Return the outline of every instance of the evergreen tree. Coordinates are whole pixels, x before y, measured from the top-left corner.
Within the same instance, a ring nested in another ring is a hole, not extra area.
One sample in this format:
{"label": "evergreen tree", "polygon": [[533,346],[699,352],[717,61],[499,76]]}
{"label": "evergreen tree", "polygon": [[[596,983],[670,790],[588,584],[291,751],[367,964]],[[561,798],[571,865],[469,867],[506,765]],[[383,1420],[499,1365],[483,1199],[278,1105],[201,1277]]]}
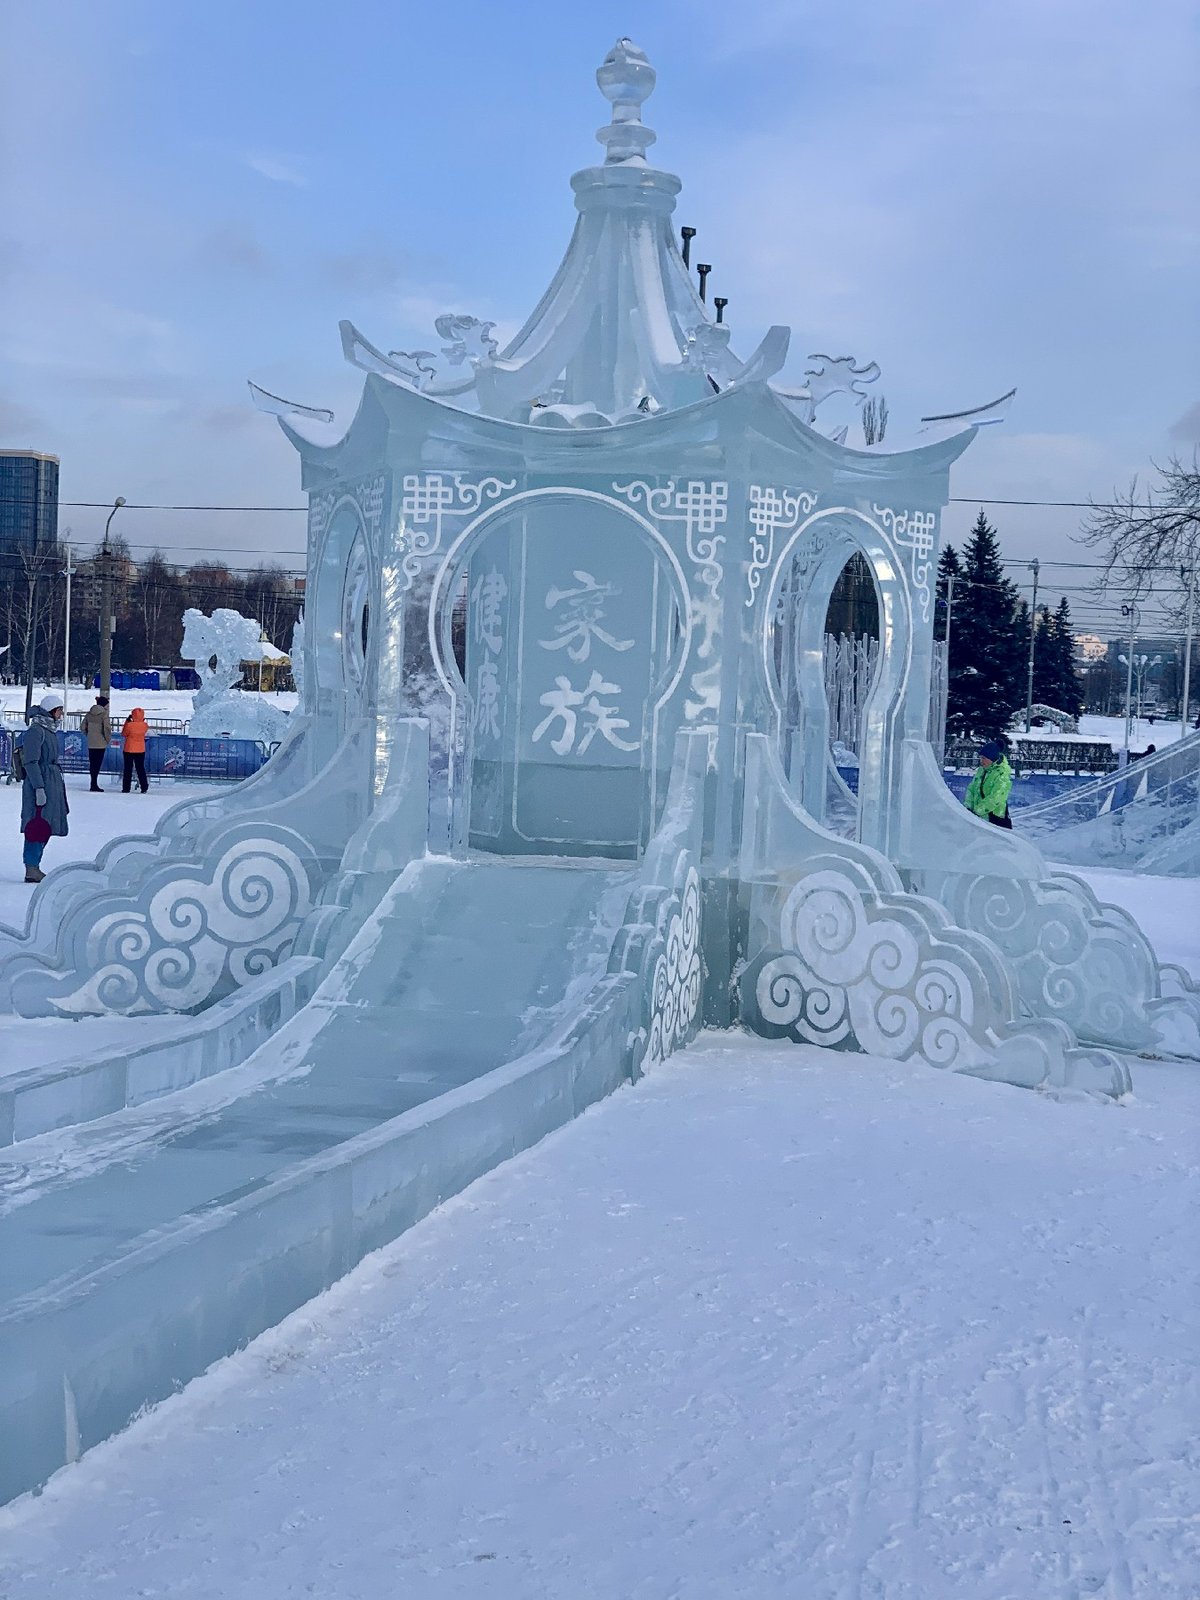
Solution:
{"label": "evergreen tree", "polygon": [[1025,703],[1025,656],[1022,652],[1016,586],[1004,576],[996,534],[981,509],[961,556],[961,580],[956,583],[951,639],[950,702],[947,724],[954,733],[987,739],[1004,735],[1015,711]]}
{"label": "evergreen tree", "polygon": [[948,622],[952,621],[951,614],[951,594],[950,577],[955,579],[954,589],[961,598],[960,582],[962,569],[958,555],[953,546],[948,543],[941,552],[937,572],[935,611],[935,638],[945,640]]}
{"label": "evergreen tree", "polygon": [[1048,626],[1048,648],[1051,658],[1053,673],[1053,688],[1056,698],[1049,703],[1077,718],[1083,711],[1083,696],[1081,680],[1075,662],[1075,651],[1069,604],[1064,594],[1052,618],[1047,612]]}
{"label": "evergreen tree", "polygon": [[1034,656],[1033,701],[1057,709],[1065,709],[1058,698],[1061,686],[1055,653],[1053,621],[1049,608],[1043,604],[1038,613]]}
{"label": "evergreen tree", "polygon": [[954,644],[956,625],[955,612],[963,594],[961,561],[954,547],[946,543],[939,558],[935,595],[934,638],[944,641],[949,637],[950,645],[947,667],[947,689],[946,732],[948,736],[962,734],[961,717],[957,715],[960,701],[956,680],[958,654]]}

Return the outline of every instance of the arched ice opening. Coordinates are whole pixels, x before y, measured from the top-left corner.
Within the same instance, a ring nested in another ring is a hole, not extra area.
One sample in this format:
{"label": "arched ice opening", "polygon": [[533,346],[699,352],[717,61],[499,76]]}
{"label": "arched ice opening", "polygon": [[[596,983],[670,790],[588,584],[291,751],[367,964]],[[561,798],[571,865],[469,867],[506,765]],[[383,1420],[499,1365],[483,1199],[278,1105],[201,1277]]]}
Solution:
{"label": "arched ice opening", "polygon": [[522,492],[484,514],[458,538],[439,571],[430,600],[430,646],[449,709],[448,824],[451,847],[509,853],[636,857],[656,825],[666,790],[677,709],[671,707],[691,644],[687,587],[678,559],[654,527],[631,508],[592,491],[565,486]]}
{"label": "arched ice opening", "polygon": [[[846,507],[810,516],[781,551],[766,600],[762,662],[783,767],[797,799],[816,820],[876,844],[885,835],[887,810],[897,785],[900,729],[912,655],[911,616],[906,588],[884,534],[872,520]],[[857,726],[858,793],[856,797],[838,774],[831,758],[831,711],[827,673],[829,608],[843,572],[856,557],[869,578],[874,598],[878,643],[868,670],[869,682],[858,699]]]}

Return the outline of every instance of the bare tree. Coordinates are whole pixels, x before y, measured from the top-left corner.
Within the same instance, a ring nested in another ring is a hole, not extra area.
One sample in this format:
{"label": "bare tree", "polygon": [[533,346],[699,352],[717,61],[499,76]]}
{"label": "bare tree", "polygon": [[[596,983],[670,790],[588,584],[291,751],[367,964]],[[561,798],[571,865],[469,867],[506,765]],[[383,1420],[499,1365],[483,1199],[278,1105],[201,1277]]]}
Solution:
{"label": "bare tree", "polygon": [[139,567],[136,590],[144,631],[144,650],[148,664],[173,664],[177,658],[181,635],[181,619],[183,608],[179,580],[168,566],[162,551],[156,548]]}
{"label": "bare tree", "polygon": [[53,588],[58,566],[57,553],[51,544],[35,549],[20,549],[15,556],[16,571],[15,641],[19,649],[22,673],[29,680],[43,666],[47,678],[53,678],[53,667],[49,657],[49,621],[53,606]]}
{"label": "bare tree", "polygon": [[882,442],[886,433],[889,414],[886,399],[882,396],[872,396],[864,401],[861,414],[865,442],[870,446]]}
{"label": "bare tree", "polygon": [[1117,589],[1135,599],[1156,592],[1163,596],[1164,610],[1178,610],[1187,587],[1187,575],[1200,564],[1200,462],[1195,455],[1189,463],[1173,455],[1164,467],[1154,466],[1157,481],[1141,489],[1136,477],[1124,493],[1116,492],[1110,503],[1093,503],[1081,529],[1080,539],[1100,553],[1103,563],[1099,587]]}
{"label": "bare tree", "polygon": [[289,651],[292,632],[302,604],[302,599],[285,570],[278,563],[262,564],[246,576],[244,591],[245,607],[248,614],[257,618],[263,631],[271,642],[285,652]]}
{"label": "bare tree", "polygon": [[12,555],[0,556],[0,594],[2,594],[4,651],[0,658],[0,673],[6,682],[13,680],[18,668],[16,623],[18,607],[16,563]]}

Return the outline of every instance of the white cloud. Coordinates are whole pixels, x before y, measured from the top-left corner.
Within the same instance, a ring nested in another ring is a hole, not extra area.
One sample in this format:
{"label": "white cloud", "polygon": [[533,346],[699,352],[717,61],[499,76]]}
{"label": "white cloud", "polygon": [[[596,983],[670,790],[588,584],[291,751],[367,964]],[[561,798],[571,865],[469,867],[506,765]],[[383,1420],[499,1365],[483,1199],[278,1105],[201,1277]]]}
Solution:
{"label": "white cloud", "polygon": [[298,187],[306,187],[309,179],[299,171],[295,165],[270,153],[249,152],[243,154],[241,159],[246,166],[268,180]]}

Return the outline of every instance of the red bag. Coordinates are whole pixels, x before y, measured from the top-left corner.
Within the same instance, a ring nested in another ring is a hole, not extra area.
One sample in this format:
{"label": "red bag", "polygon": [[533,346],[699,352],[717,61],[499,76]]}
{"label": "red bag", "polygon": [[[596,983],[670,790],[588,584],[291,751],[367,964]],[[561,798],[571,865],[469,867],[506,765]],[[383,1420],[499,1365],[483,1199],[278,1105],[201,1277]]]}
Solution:
{"label": "red bag", "polygon": [[38,807],[35,811],[34,815],[25,826],[24,836],[28,842],[35,844],[46,844],[51,837],[51,827],[48,821],[42,814],[42,808]]}

